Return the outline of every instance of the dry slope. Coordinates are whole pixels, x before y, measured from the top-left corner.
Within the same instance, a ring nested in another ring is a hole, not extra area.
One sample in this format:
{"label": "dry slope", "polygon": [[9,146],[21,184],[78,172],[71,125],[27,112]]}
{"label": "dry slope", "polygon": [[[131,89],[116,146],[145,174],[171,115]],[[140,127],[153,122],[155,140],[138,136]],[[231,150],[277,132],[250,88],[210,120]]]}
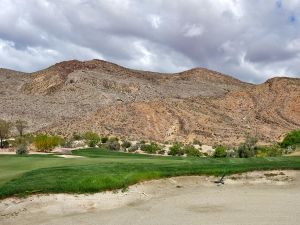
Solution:
{"label": "dry slope", "polygon": [[214,144],[219,142],[237,144],[249,133],[259,135],[263,141],[268,142],[280,139],[282,134],[292,129],[300,128],[300,79],[284,78],[275,78],[259,85],[248,84],[228,76],[202,68],[198,68],[176,74],[166,74],[132,70],[107,62],[99,60],[94,60],[83,62],[74,60],[59,63],[46,69],[31,74],[27,74],[5,70],[0,70],[0,82],[1,86],[0,99],[5,107],[0,110],[0,118],[14,120],[20,118],[30,121],[31,131],[42,131],[59,133],[63,135],[70,135],[74,132],[82,132],[90,130],[104,134],[111,134],[124,136],[136,139],[151,139],[160,141],[173,140],[191,140],[195,138],[199,139],[206,143]]}

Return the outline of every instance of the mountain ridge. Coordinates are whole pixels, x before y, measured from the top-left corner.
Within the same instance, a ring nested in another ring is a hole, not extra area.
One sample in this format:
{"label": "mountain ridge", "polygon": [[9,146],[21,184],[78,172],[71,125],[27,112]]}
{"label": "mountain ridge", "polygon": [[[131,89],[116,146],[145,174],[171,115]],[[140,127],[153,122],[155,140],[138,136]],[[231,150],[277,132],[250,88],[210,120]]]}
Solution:
{"label": "mountain ridge", "polygon": [[84,132],[90,130],[103,134],[123,136],[134,139],[143,139],[161,141],[191,141],[196,138],[207,144],[223,143],[235,145],[242,141],[246,135],[259,135],[263,143],[267,143],[279,140],[283,134],[292,129],[300,129],[300,78],[279,77],[269,79],[261,84],[250,84],[221,73],[203,68],[197,68],[177,73],[159,73],[129,69],[116,64],[100,60],[81,61],[73,60],[58,63],[45,69],[31,73],[24,73],[10,70],[0,69],[0,84],[3,88],[0,92],[0,99],[6,107],[0,111],[0,118],[12,121],[19,119],[28,120],[31,132],[49,132],[69,136],[74,132]]}

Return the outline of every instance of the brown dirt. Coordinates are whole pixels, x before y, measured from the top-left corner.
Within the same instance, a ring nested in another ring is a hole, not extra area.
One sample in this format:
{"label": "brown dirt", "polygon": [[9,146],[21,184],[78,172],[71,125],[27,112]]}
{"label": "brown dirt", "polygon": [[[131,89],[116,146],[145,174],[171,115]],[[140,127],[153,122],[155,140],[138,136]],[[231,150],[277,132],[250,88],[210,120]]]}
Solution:
{"label": "brown dirt", "polygon": [[0,83],[2,87],[0,94],[0,100],[5,106],[0,112],[0,118],[12,121],[23,119],[29,121],[30,131],[42,131],[70,135],[74,132],[82,132],[90,130],[103,134],[123,136],[134,139],[146,139],[160,141],[191,141],[195,138],[205,143],[212,145],[220,143],[236,145],[243,141],[246,135],[258,135],[262,143],[268,143],[282,139],[283,135],[291,130],[300,128],[300,79],[292,78],[274,78],[259,85],[248,84],[220,73],[201,68],[194,69],[180,73],[166,74],[132,70],[107,62],[99,60],[94,60],[83,62],[74,60],[59,63],[46,69],[31,74],[27,74],[3,69],[0,70]]}

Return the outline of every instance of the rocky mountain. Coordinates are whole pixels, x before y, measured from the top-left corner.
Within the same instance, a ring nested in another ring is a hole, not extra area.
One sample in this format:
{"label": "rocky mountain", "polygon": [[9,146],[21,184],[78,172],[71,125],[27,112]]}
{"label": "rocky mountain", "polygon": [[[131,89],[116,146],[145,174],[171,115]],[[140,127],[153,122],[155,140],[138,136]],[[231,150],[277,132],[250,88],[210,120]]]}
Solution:
{"label": "rocky mountain", "polygon": [[256,85],[242,82],[229,76],[202,68],[197,68],[179,73],[169,74],[134,70],[101,60],[94,60],[83,62],[74,60],[59,63],[40,71],[28,74],[4,69],[0,69],[0,99],[1,103],[0,118],[13,121],[21,118],[28,121],[32,132],[50,132],[68,136],[75,132],[94,131],[102,134],[123,136],[134,139],[141,139],[161,141],[191,141],[196,138],[204,143],[211,144],[222,143],[235,145],[243,141],[246,135],[258,135],[261,141],[267,143],[279,140],[285,133],[293,129],[300,128],[300,79],[294,78],[273,78],[262,84]]}

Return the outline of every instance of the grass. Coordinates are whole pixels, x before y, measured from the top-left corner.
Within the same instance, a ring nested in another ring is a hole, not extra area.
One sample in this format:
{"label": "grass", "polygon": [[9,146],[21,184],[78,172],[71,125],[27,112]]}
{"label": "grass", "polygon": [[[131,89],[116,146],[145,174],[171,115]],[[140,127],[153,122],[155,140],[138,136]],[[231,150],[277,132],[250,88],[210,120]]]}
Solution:
{"label": "grass", "polygon": [[250,159],[226,158],[219,159],[211,158],[161,157],[114,152],[96,149],[81,150],[73,151],[74,155],[85,156],[81,158],[66,159],[48,155],[29,155],[24,157],[13,155],[0,155],[0,198],[3,198],[15,195],[21,196],[34,193],[92,193],[107,190],[125,188],[132,184],[145,180],[182,175],[217,175],[239,173],[254,170],[289,169],[300,169],[300,157],[248,158]]}

